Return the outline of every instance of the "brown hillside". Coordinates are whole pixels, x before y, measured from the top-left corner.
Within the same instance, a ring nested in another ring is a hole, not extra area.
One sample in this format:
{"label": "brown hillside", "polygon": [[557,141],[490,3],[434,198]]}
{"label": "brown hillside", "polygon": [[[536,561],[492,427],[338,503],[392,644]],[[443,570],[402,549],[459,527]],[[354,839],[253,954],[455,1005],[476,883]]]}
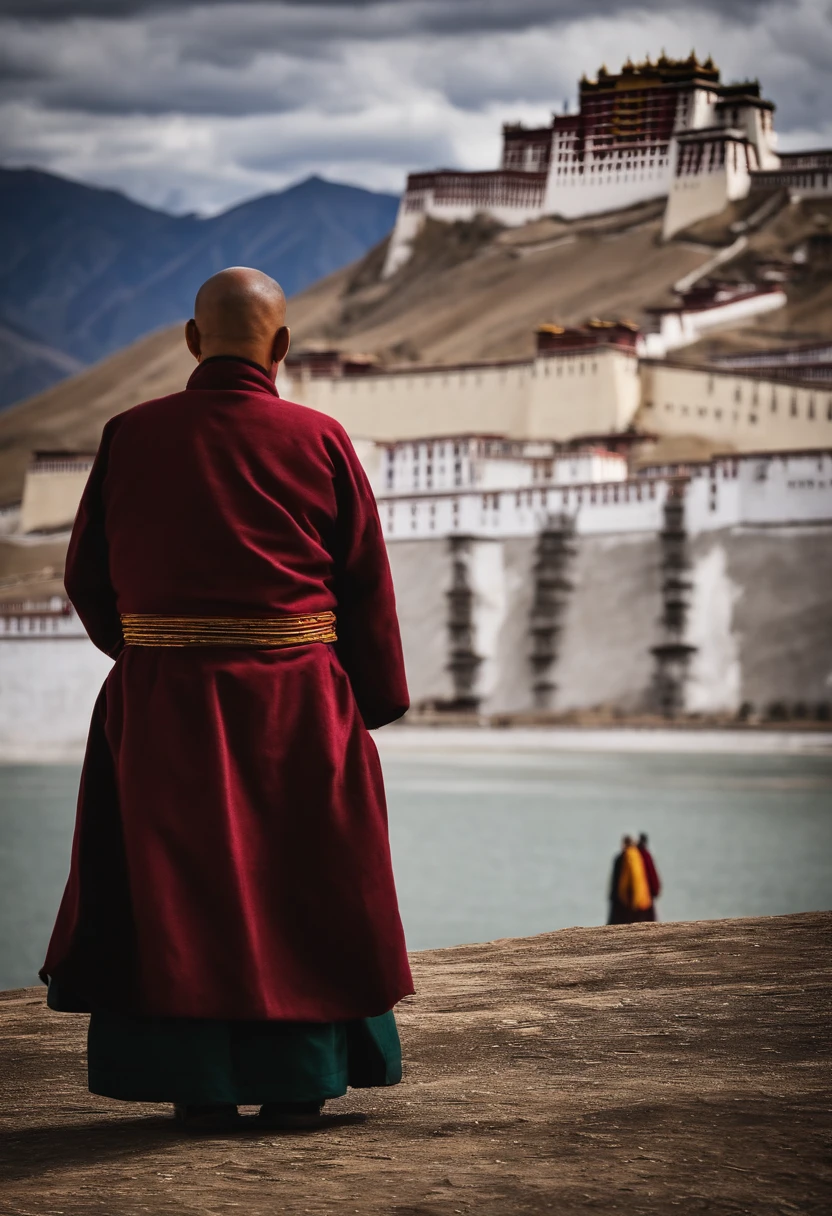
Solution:
{"label": "brown hillside", "polygon": [[[429,222],[410,260],[390,281],[379,280],[386,246],[378,246],[361,260],[323,280],[290,300],[290,320],[295,348],[316,342],[377,353],[386,361],[450,362],[531,354],[534,327],[543,320],[577,322],[591,316],[621,316],[644,322],[648,306],[666,300],[674,282],[705,264],[719,246],[727,246],[737,238],[732,228],[755,210],[746,201],[667,244],[660,243],[662,200],[572,223],[548,218],[520,229],[503,230],[485,221],[450,226]],[[29,453],[38,447],[94,447],[106,419],[140,400],[178,390],[193,366],[178,326],[156,332],[88,370],[0,414],[0,503],[18,498]],[[787,286],[790,305],[755,324],[724,335],[690,357],[701,359],[722,344],[748,346],[760,341],[806,340],[832,332],[832,273],[806,266]],[[792,264],[792,255],[808,235],[832,225],[832,204],[823,199],[791,204],[786,199],[759,229],[749,233],[745,249],[718,274],[743,278],[764,260]]]}

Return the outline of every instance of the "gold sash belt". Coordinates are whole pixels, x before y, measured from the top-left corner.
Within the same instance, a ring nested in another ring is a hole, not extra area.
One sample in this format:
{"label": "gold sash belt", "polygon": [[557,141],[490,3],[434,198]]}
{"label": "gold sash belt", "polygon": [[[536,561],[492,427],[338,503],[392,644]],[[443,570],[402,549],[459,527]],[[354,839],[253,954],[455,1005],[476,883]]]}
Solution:
{"label": "gold sash belt", "polygon": [[125,614],[120,617],[125,645],[152,647],[215,646],[284,647],[317,642],[329,643],[337,641],[335,614],[329,610],[320,613],[264,618],[203,617],[180,617],[149,614]]}

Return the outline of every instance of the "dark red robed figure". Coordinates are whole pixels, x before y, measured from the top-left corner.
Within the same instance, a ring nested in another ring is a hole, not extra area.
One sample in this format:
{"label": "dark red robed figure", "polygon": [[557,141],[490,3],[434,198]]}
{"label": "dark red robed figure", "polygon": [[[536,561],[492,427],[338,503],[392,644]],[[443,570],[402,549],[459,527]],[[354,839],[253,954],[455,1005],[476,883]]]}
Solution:
{"label": "dark red robed figure", "polygon": [[[75,524],[67,560],[66,589],[94,643],[117,660],[95,705],[82,779],[71,871],[42,974],[77,1008],[113,1008],[141,1014],[220,1019],[344,1020],[382,1014],[413,990],[393,882],[382,776],[370,729],[402,716],[408,700],[392,584],[374,496],[341,424],[321,413],[281,400],[266,372],[237,358],[202,362],[183,392],[139,405],[107,423]],[[325,611],[337,613],[337,645],[314,643],[280,649],[123,646],[119,615],[129,613],[193,616],[264,617]]]}

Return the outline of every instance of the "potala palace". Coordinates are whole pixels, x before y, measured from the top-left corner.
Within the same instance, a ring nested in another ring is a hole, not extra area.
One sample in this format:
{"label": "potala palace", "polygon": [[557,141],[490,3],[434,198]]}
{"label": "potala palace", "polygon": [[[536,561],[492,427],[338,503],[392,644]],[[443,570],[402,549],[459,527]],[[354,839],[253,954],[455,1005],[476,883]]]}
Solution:
{"label": "potala palace", "polygon": [[701,64],[693,53],[687,60],[627,61],[618,75],[601,68],[595,80],[580,80],[578,112],[553,116],[549,127],[528,128],[518,124],[504,124],[502,164],[498,170],[478,172],[444,170],[410,173],[388,251],[385,273],[391,275],[408,260],[412,243],[427,217],[446,222],[471,219],[482,213],[507,226],[518,226],[543,216],[576,217],[609,211],[659,197],[667,197],[663,231],[667,238],[702,218],[720,212],[728,201],[743,198],[754,190],[789,185],[807,196],[832,192],[832,150],[777,155],[773,120],[774,104],[761,96],[759,81],[724,84],[710,57]]}

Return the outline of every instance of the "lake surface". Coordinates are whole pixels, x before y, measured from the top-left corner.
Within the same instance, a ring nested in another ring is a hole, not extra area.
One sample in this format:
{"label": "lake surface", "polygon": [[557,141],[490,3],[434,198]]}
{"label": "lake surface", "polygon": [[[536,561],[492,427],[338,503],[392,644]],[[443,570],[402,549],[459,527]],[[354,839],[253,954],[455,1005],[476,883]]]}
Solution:
{"label": "lake surface", "polygon": [[[385,743],[380,748],[387,781],[391,838],[403,917],[410,947],[419,949],[605,922],[608,873],[622,832],[647,830],[665,887],[658,909],[663,920],[778,914],[832,908],[832,756],[814,755],[515,751],[501,739],[486,749],[407,753]],[[0,766],[0,989],[35,984],[67,872],[79,770],[77,766]]]}

